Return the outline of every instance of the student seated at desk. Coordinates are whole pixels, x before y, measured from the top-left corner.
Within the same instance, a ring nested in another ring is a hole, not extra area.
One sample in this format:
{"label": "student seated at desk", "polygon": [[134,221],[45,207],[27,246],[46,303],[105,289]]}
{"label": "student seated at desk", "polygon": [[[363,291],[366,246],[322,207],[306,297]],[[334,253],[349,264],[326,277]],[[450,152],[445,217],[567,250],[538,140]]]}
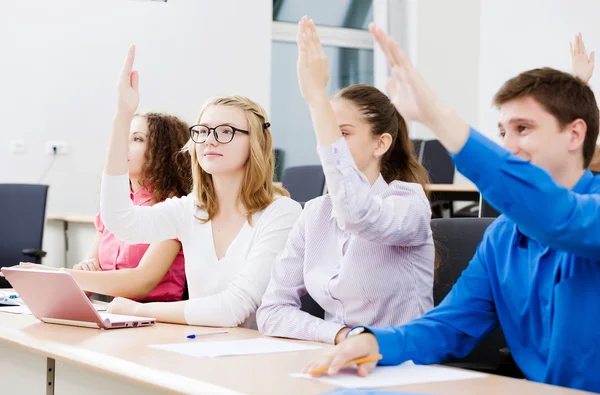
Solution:
{"label": "student seated at desk", "polygon": [[120,298],[115,299],[108,307],[109,312],[154,317],[160,321],[195,325],[256,327],[255,314],[268,283],[271,265],[278,253],[283,249],[290,230],[301,212],[301,206],[289,198],[285,189],[273,185],[274,163],[271,134],[266,112],[255,102],[240,96],[221,97],[209,101],[201,111],[197,125],[190,128],[190,139],[187,145],[191,158],[193,189],[191,194],[181,198],[172,198],[151,207],[134,206],[129,197],[127,157],[128,138],[127,131],[139,103],[137,72],[132,71],[135,47],[131,47],[118,84],[118,107],[114,122],[101,193],[101,212],[105,227],[126,243],[152,243],[175,238],[181,240],[185,257],[185,265],[190,301],[143,304]]}
{"label": "student seated at desk", "polygon": [[[285,249],[274,264],[270,283],[257,314],[259,329],[265,335],[294,338],[336,344],[342,341],[350,327],[365,322],[375,326],[405,323],[422,315],[433,307],[432,294],[435,254],[430,224],[431,210],[424,188],[428,181],[427,172],[414,157],[405,121],[384,93],[371,86],[357,85],[342,89],[330,100],[325,92],[328,76],[327,60],[318,39],[308,43],[303,34],[317,34],[311,21],[309,26],[301,26],[299,38],[298,78],[301,91],[309,107],[319,147],[318,151],[326,178],[329,194],[309,201],[291,233]],[[307,293],[325,310],[325,320],[300,310],[302,297]],[[307,56],[308,51],[318,52],[318,59]]]}
{"label": "student seated at desk", "polygon": [[[109,231],[103,225],[100,213],[95,218],[95,225],[98,232],[86,259],[74,266],[72,274],[83,289],[102,294],[137,299],[141,301],[174,301],[181,300],[185,287],[185,278],[184,259],[179,240],[168,240],[159,242],[152,245],[142,244],[129,245],[119,240]],[[129,134],[128,157],[128,169],[131,199],[136,206],[148,206],[171,197],[180,197],[188,194],[191,186],[191,169],[189,155],[180,151],[189,138],[188,126],[176,117],[157,113],[135,115],[132,121]]]}
{"label": "student seated at desk", "polygon": [[[130,245],[120,240],[104,226],[99,212],[94,222],[98,232],[85,260],[75,265],[73,270],[69,270],[83,290],[100,294],[136,299],[143,302],[156,301],[178,301],[182,299],[186,282],[183,254],[179,240],[166,240],[151,244],[136,244]],[[189,138],[188,126],[176,117],[163,114],[150,113],[134,115],[130,125],[127,157],[129,196],[134,206],[150,206],[171,197],[179,197],[188,195],[192,180],[189,154],[181,152],[181,148],[186,144]],[[52,269],[39,265],[33,265],[32,268]]]}
{"label": "student seated at desk", "polygon": [[[440,103],[433,92],[396,43],[379,28],[371,26],[371,30],[386,56],[393,73],[388,88],[394,104],[408,119],[424,123],[454,156],[457,169],[475,183],[487,201],[503,213],[488,229],[470,264],[442,303],[422,317],[402,326],[381,328],[357,327],[350,332],[348,339],[322,360],[309,365],[306,369],[331,364],[329,374],[335,374],[343,364],[355,358],[379,353],[383,354],[382,365],[395,365],[407,360],[420,364],[441,363],[452,357],[462,357],[468,354],[480,340],[500,325],[515,361],[528,379],[541,382],[596,392],[600,392],[600,359],[598,355],[600,332],[600,181],[587,168],[593,155],[599,127],[598,107],[593,92],[585,82],[569,74],[548,68],[527,71],[507,81],[495,95],[494,102],[500,111],[499,131],[503,139],[504,148],[495,144],[469,126],[455,113]],[[359,366],[358,375],[366,375],[375,365],[371,363]]]}

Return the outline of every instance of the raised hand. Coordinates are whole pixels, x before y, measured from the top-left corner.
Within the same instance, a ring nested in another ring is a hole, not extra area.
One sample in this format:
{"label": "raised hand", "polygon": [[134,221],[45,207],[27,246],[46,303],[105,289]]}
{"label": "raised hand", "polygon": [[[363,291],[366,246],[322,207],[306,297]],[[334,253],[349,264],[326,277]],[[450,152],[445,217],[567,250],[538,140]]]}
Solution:
{"label": "raised hand", "polygon": [[329,78],[328,65],[328,61],[316,31],[314,21],[309,21],[307,17],[303,17],[299,23],[298,36],[297,34],[298,54],[297,71],[300,90],[305,100],[309,103],[320,100],[327,100],[326,86]]}
{"label": "raised hand", "polygon": [[138,72],[133,70],[133,66],[135,58],[135,47],[133,44],[129,49],[127,56],[119,77],[117,84],[117,113],[126,116],[133,116],[138,108],[139,100],[139,77]]}
{"label": "raised hand", "polygon": [[469,125],[457,115],[457,114],[441,104],[432,90],[421,75],[414,67],[397,43],[380,28],[371,23],[369,29],[371,33],[381,48],[391,69],[392,74],[385,85],[391,100],[399,112],[405,119],[420,122],[428,127],[451,153],[456,153],[463,147],[469,136]]}
{"label": "raised hand", "polygon": [[572,74],[588,83],[593,73],[595,60],[595,54],[593,51],[588,55],[587,51],[584,44],[581,33],[578,33],[575,37],[574,43],[569,42],[571,55],[572,69]]}
{"label": "raised hand", "polygon": [[369,30],[382,50],[385,56],[392,73],[386,84],[386,89],[393,103],[405,119],[420,122],[427,125],[435,119],[436,113],[440,108],[439,103],[434,93],[418,71],[414,67],[406,55],[395,41],[382,30],[373,23],[369,24]]}

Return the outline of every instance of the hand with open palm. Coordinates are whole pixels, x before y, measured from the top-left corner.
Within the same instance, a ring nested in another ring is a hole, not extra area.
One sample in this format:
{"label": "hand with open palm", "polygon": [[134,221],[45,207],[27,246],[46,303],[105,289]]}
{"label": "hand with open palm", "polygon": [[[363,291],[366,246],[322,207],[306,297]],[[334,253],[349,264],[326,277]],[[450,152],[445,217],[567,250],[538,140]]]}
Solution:
{"label": "hand with open palm", "polygon": [[371,22],[369,30],[381,48],[386,58],[388,64],[391,70],[391,77],[389,77],[386,84],[386,88],[391,100],[399,112],[406,120],[415,121],[428,125],[435,118],[435,114],[440,106],[438,101],[433,91],[426,82],[422,76],[415,68],[397,43],[380,28]]}
{"label": "hand with open palm", "polygon": [[594,70],[595,54],[593,51],[588,55],[587,51],[584,44],[581,32],[575,36],[574,43],[569,42],[572,65],[572,74],[586,82],[588,82],[592,76]]}
{"label": "hand with open palm", "polygon": [[298,53],[297,71],[298,75],[298,81],[301,93],[307,103],[323,100],[328,100],[326,90],[326,86],[329,78],[328,65],[328,61],[318,36],[314,22],[305,16],[300,21],[297,35]]}
{"label": "hand with open palm", "polygon": [[117,84],[117,113],[129,117],[134,115],[139,105],[139,77],[138,72],[133,70],[133,66],[135,58],[135,47],[133,44],[129,49],[127,56],[119,77]]}

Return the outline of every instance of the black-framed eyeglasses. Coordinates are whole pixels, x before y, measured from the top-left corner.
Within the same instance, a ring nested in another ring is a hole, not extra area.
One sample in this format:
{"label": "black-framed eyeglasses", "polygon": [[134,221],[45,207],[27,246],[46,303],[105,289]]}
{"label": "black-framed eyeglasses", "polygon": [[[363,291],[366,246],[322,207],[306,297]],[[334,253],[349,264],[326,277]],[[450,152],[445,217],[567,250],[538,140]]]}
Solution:
{"label": "black-framed eyeglasses", "polygon": [[189,128],[192,141],[199,144],[206,142],[211,132],[213,132],[216,141],[222,144],[226,144],[231,142],[237,132],[247,134],[248,136],[249,132],[248,131],[239,129],[229,125],[219,125],[214,128],[210,128],[206,126],[202,125],[194,125]]}

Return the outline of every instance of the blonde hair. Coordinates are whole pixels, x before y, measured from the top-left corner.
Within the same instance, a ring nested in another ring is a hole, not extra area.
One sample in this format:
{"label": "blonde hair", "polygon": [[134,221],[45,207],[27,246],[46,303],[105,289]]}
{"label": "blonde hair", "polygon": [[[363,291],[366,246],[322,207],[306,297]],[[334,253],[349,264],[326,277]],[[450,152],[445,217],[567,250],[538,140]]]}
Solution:
{"label": "blonde hair", "polygon": [[[289,197],[289,193],[283,188],[273,184],[274,170],[274,157],[272,139],[266,112],[260,105],[245,97],[236,95],[211,99],[203,107],[198,118],[199,123],[205,111],[209,106],[228,106],[238,108],[244,111],[248,124],[250,147],[250,153],[245,168],[244,176],[239,194],[239,199],[246,209],[247,220],[251,224],[251,218],[253,214],[264,209],[274,201],[276,195]],[[197,208],[204,210],[207,214],[206,218],[197,218],[204,223],[210,221],[218,211],[219,203],[215,191],[212,176],[204,171],[201,167],[196,154],[195,143],[190,139],[186,147],[190,154],[191,158],[193,182],[193,193],[196,199]]]}

